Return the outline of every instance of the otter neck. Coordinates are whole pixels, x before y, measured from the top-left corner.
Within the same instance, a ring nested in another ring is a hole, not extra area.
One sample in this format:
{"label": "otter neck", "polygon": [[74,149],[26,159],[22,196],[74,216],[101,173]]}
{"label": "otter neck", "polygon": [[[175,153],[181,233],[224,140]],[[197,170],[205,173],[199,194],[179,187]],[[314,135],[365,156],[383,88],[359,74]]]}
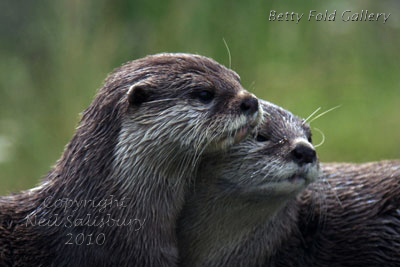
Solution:
{"label": "otter neck", "polygon": [[[75,235],[81,233],[95,235],[101,233],[105,235],[105,246],[113,247],[115,255],[118,255],[116,264],[125,265],[129,264],[162,266],[162,262],[154,262],[154,259],[164,259],[172,264],[176,261],[178,255],[175,234],[176,222],[168,218],[177,217],[181,208],[185,189],[183,180],[194,176],[197,157],[190,156],[183,150],[178,151],[176,144],[162,144],[163,150],[159,150],[161,145],[153,140],[146,141],[146,136],[137,134],[141,132],[134,127],[126,127],[115,118],[114,122],[106,122],[105,125],[113,125],[111,129],[104,129],[93,124],[85,125],[86,132],[81,130],[85,127],[80,127],[68,145],[61,159],[45,179],[41,187],[37,189],[37,193],[31,195],[35,198],[36,207],[26,212],[32,219],[36,215],[43,218],[40,214],[48,214],[48,221],[54,221],[57,214],[58,222],[65,222],[69,215],[72,222],[76,219],[88,219],[88,213],[92,219],[97,218],[97,222],[104,221],[108,218],[131,224],[127,226],[116,226],[116,222],[111,226],[97,227],[93,226],[67,227],[37,227],[38,231],[47,230],[41,235],[45,241],[47,235],[52,235],[59,239],[56,246],[50,247],[49,251],[65,251],[62,255],[55,257],[54,263],[60,263],[75,255],[77,259],[85,258],[84,254],[77,256],[87,250],[78,250],[76,246],[70,246],[71,250],[65,250],[65,236],[71,233]],[[55,205],[56,201],[61,199],[98,202],[102,199],[112,199],[120,203],[123,201],[123,208],[118,208],[113,204],[103,211],[98,208],[82,207],[67,209]],[[141,246],[145,246],[150,253],[143,255]],[[176,199],[173,205],[163,199]],[[87,251],[95,248],[90,247]],[[102,261],[100,256],[98,262]]]}
{"label": "otter neck", "polygon": [[[146,136],[136,136],[138,131],[131,127],[122,131],[117,145],[115,151],[114,170],[111,178],[116,184],[120,194],[130,196],[130,204],[137,216],[141,216],[149,222],[160,218],[165,211],[165,216],[177,216],[182,205],[186,181],[193,177],[197,167],[196,162],[197,159],[189,149],[185,150],[181,148],[176,144],[170,143],[162,143],[153,139],[146,139]],[[171,195],[176,201],[175,207],[159,198],[161,194]],[[147,202],[138,203],[135,199],[140,199]],[[166,228],[165,225],[158,224],[160,228]],[[157,214],[150,211],[152,210],[157,211]],[[137,189],[146,188],[146,191]]]}
{"label": "otter neck", "polygon": [[[290,233],[295,224],[298,208],[294,200],[271,199],[256,202],[243,200],[235,196],[223,197],[221,192],[217,197],[207,197],[203,198],[195,197],[196,203],[188,202],[191,210],[184,210],[178,232],[179,246],[184,265],[193,266],[257,266],[273,254],[275,249]],[[251,245],[257,243],[257,248]],[[239,252],[242,256],[238,257]]]}

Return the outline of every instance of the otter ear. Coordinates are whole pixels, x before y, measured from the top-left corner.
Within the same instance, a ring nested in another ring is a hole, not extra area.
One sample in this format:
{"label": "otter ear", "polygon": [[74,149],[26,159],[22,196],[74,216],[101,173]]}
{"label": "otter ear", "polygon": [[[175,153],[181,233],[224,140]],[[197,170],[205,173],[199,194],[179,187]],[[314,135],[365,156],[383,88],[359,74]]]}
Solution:
{"label": "otter ear", "polygon": [[128,100],[130,104],[134,106],[138,106],[143,103],[149,100],[150,92],[145,84],[139,83],[131,86],[128,91]]}

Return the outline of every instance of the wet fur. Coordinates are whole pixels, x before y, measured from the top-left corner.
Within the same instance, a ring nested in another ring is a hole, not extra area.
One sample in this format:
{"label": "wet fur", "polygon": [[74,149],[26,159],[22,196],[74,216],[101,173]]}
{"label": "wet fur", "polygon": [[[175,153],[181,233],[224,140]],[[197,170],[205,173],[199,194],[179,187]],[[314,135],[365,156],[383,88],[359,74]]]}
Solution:
{"label": "wet fur", "polygon": [[[160,54],[130,62],[110,74],[91,105],[84,113],[76,132],[60,159],[39,187],[16,194],[0,198],[0,266],[175,266],[178,258],[175,230],[177,216],[182,206],[186,188],[197,169],[199,158],[210,151],[221,151],[233,144],[238,127],[253,127],[259,120],[254,116],[246,116],[239,110],[240,102],[246,97],[252,97],[241,87],[238,75],[210,59],[201,56],[184,54]],[[67,218],[86,218],[87,214],[100,219],[109,217],[122,220],[137,219],[144,225],[138,230],[134,227],[96,227],[88,225],[69,227],[33,225],[27,222],[32,218],[53,220],[57,214],[63,221]],[[117,208],[114,204],[104,212],[96,208],[79,208],[75,211],[56,206],[58,199],[93,201],[111,197],[120,202],[124,200],[124,208]],[[66,245],[69,234],[95,237],[103,232],[106,242],[102,245]],[[215,91],[215,97],[211,104],[201,103],[191,95],[204,88]]]}

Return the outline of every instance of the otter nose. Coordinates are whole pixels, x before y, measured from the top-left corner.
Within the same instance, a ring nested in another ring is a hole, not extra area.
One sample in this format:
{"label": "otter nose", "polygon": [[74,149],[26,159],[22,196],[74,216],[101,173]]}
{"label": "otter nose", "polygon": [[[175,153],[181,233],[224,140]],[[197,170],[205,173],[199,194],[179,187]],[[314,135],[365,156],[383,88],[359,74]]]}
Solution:
{"label": "otter nose", "polygon": [[316,159],[316,154],[315,150],[311,147],[305,144],[299,143],[301,144],[297,144],[295,148],[291,152],[294,163],[295,162],[299,165],[303,165],[309,163],[313,163]]}
{"label": "otter nose", "polygon": [[254,97],[251,96],[246,98],[241,102],[240,107],[241,111],[247,115],[251,115],[256,112],[258,111],[258,99]]}

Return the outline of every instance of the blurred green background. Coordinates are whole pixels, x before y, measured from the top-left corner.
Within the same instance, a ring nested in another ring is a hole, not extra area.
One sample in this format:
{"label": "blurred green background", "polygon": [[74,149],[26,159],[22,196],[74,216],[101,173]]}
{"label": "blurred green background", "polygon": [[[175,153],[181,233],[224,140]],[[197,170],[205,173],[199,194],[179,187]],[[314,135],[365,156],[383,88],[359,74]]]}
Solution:
{"label": "blurred green background", "polygon": [[[108,72],[127,61],[160,52],[183,52],[196,53],[210,57],[227,66],[229,62],[223,39],[228,43],[232,56],[232,68],[241,75],[243,86],[262,98],[275,103],[305,118],[320,106],[322,111],[341,104],[341,107],[313,122],[312,126],[322,129],[327,139],[318,150],[321,161],[350,161],[357,162],[396,158],[400,158],[400,11],[400,2],[396,1],[272,1],[261,0],[245,1],[199,1],[61,0],[14,1],[2,0],[0,7],[0,194],[26,189],[37,184],[61,155],[64,147],[72,136],[79,120],[79,115],[90,103]],[[339,16],[346,9],[355,13],[367,9],[372,13],[380,12],[391,13],[387,22],[343,22]],[[270,10],[305,13],[300,23],[268,21]],[[336,9],[337,13],[335,22],[306,21],[310,10],[332,13]],[[321,135],[314,130],[314,143],[320,143]]]}

